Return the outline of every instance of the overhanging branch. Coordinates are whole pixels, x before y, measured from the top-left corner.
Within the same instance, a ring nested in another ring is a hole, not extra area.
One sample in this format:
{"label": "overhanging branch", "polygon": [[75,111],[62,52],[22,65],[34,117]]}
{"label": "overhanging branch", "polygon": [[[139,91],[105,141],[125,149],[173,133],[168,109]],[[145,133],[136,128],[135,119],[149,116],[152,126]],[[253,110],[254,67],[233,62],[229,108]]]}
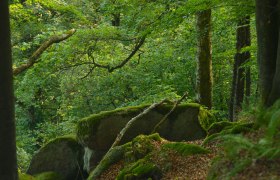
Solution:
{"label": "overhanging branch", "polygon": [[51,37],[42,44],[41,45],[32,55],[29,59],[27,63],[20,65],[20,66],[13,69],[13,75],[15,76],[23,72],[34,65],[34,64],[38,62],[37,60],[45,50],[47,50],[52,44],[57,43],[58,43],[67,39],[73,35],[76,31],[75,29],[72,29],[64,33],[59,35],[55,35]]}
{"label": "overhanging branch", "polygon": [[144,43],[146,38],[146,36],[144,36],[140,38],[136,44],[133,50],[126,59],[124,59],[121,63],[117,65],[112,67],[109,65],[103,65],[96,62],[95,59],[92,54],[93,49],[89,49],[88,51],[88,55],[91,59],[92,60],[92,64],[96,67],[103,68],[108,70],[108,72],[113,72],[113,71],[122,67],[127,63],[128,63],[131,58],[136,54]]}

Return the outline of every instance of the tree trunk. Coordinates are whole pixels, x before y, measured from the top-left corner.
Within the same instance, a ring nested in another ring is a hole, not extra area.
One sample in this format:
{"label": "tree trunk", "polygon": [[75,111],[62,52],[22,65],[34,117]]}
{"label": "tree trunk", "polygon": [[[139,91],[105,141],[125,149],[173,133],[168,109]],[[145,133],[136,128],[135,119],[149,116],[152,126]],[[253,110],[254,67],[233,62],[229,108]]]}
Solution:
{"label": "tree trunk", "polygon": [[[243,18],[238,22],[238,27],[236,33],[236,40],[237,38],[236,46],[237,54],[236,52],[233,71],[232,90],[231,95],[230,108],[229,116],[231,121],[237,120],[236,119],[236,117],[238,113],[242,110],[242,105],[244,97],[245,91],[245,86],[246,84],[246,96],[249,95],[250,91],[250,74],[246,74],[251,72],[242,66],[250,59],[250,52],[246,51],[247,52],[242,52],[242,48],[244,48],[248,46],[250,46],[251,42],[250,37],[250,16]],[[245,80],[249,81],[245,84]]]}
{"label": "tree trunk", "polygon": [[9,24],[9,19],[8,0],[1,0],[0,3],[0,40],[1,38],[0,45],[0,85],[0,122],[0,179],[7,180],[14,180],[18,179],[17,172],[16,153],[15,134],[14,107],[13,84],[12,62],[11,55],[10,29]]}
{"label": "tree trunk", "polygon": [[235,96],[236,92],[235,94],[236,87],[237,73],[237,65],[236,61],[234,61],[233,68],[233,74],[231,88],[231,94],[229,104],[229,120],[232,121],[234,120],[234,113],[235,111],[234,112],[235,107],[234,109],[235,101]]}
{"label": "tree trunk", "polygon": [[246,78],[245,79],[246,84],[245,85],[246,89],[245,87],[245,102],[246,106],[249,106],[250,102],[249,100],[251,95],[251,70],[249,66],[248,65],[245,69],[246,72],[245,73]]}
{"label": "tree trunk", "polygon": [[198,41],[198,53],[197,57],[198,61],[197,74],[197,89],[198,101],[203,105],[204,105],[210,109],[212,108],[212,86],[213,82],[212,77],[212,60],[211,39],[211,9],[209,9],[198,13],[197,16]]}
{"label": "tree trunk", "polygon": [[279,31],[278,25],[279,7],[277,6],[278,2],[277,0],[256,0],[256,17],[258,44],[258,58],[260,87],[261,103],[266,107],[271,106],[280,96],[279,84],[280,76],[279,78],[280,65],[279,63],[280,53],[277,53],[278,49],[278,45]]}

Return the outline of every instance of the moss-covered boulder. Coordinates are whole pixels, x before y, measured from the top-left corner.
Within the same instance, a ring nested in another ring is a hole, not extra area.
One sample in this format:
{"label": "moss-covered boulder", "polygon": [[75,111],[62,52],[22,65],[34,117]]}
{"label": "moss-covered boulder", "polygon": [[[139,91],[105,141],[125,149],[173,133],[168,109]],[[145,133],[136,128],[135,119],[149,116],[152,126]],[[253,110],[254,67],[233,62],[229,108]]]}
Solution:
{"label": "moss-covered boulder", "polygon": [[83,164],[83,154],[84,148],[80,145],[76,141],[75,137],[69,136],[57,138],[51,141],[40,149],[33,157],[31,161],[30,165],[27,171],[28,174],[34,175],[46,172],[53,172],[62,177],[61,179],[71,180],[75,180],[82,179],[83,174],[82,170]]}
{"label": "moss-covered boulder", "polygon": [[[148,105],[145,106],[129,107],[106,112],[102,112],[83,119],[78,122],[77,129],[77,136],[79,143],[83,144],[83,146],[88,147],[93,150],[106,151],[108,150],[114,141],[117,135],[130,119],[142,112]],[[186,104],[182,105],[179,105],[175,110],[157,130],[161,137],[173,141],[192,140],[204,138],[206,134],[200,123],[201,122],[208,122],[210,114],[198,104]],[[140,134],[151,134],[155,127],[159,122],[171,109],[174,105],[162,105],[157,107],[136,121],[127,131],[124,135],[121,144],[131,141],[135,137]]]}
{"label": "moss-covered boulder", "polygon": [[[156,134],[146,135],[140,135],[133,139],[132,141],[120,146],[117,146],[113,148],[105,155],[97,166],[90,174],[88,178],[88,180],[92,180],[96,179],[106,170],[113,164],[118,162],[122,160],[126,161],[125,162],[129,167],[130,168],[126,167],[124,172],[125,172],[122,176],[128,172],[133,171],[134,171],[131,164],[133,164],[139,160],[144,158],[145,161],[137,165],[137,166],[141,164],[141,166],[145,164],[149,165],[153,162],[145,162],[150,159],[147,156],[155,150],[155,146],[156,142],[159,143],[165,141],[165,140],[160,137],[159,134],[155,133]],[[134,172],[132,177],[136,179],[137,179]],[[142,177],[143,173],[138,177]],[[156,168],[154,165],[152,169]],[[147,172],[145,171],[145,172],[147,176]]]}

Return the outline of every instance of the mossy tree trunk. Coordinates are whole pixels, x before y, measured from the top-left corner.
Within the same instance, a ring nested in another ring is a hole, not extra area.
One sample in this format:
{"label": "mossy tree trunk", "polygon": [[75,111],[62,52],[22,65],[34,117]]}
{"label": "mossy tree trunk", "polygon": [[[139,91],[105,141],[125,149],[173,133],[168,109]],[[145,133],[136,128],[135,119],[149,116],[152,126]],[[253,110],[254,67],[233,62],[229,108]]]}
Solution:
{"label": "mossy tree trunk", "polygon": [[258,58],[260,86],[261,102],[265,107],[271,106],[276,100],[280,98],[280,46],[279,48],[280,41],[279,30],[280,22],[279,24],[280,16],[280,2],[277,0],[256,0],[256,17],[258,45]]}
{"label": "mossy tree trunk", "polygon": [[235,120],[237,115],[242,109],[242,105],[244,98],[244,94],[247,100],[250,95],[250,87],[251,83],[250,78],[250,71],[249,67],[244,67],[244,63],[248,62],[250,58],[250,52],[248,51],[243,51],[242,49],[248,46],[250,46],[251,42],[250,33],[250,17],[248,16],[244,18],[243,18],[238,22],[238,26],[236,32],[236,54],[234,60],[233,74],[232,85],[231,94],[231,98],[229,106],[229,117],[231,121]]}
{"label": "mossy tree trunk", "polygon": [[0,112],[0,180],[14,180],[18,179],[17,171],[16,154],[15,134],[14,107],[13,84],[12,62],[11,53],[10,31],[9,16],[8,4],[8,0],[1,0],[0,3],[0,64]]}
{"label": "mossy tree trunk", "polygon": [[208,9],[197,13],[197,20],[198,42],[198,50],[197,59],[198,63],[197,68],[197,91],[198,101],[203,105],[204,105],[210,109],[212,108],[212,83],[213,85],[212,76],[212,59],[211,38],[211,9]]}

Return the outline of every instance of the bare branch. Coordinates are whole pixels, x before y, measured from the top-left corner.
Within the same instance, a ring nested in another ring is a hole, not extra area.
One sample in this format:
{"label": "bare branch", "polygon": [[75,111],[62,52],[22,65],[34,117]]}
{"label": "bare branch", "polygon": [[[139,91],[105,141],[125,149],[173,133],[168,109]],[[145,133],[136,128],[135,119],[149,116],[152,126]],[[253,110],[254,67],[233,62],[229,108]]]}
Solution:
{"label": "bare branch", "polygon": [[92,59],[92,63],[96,66],[95,67],[103,68],[108,70],[108,72],[112,72],[117,69],[122,67],[127,63],[128,63],[131,58],[139,51],[140,47],[144,44],[146,37],[147,36],[144,36],[139,39],[139,40],[136,44],[133,50],[126,59],[123,60],[120,64],[113,67],[112,67],[109,65],[103,65],[96,62],[95,61],[95,60],[92,54],[92,49],[89,49],[88,52],[88,56]]}
{"label": "bare branch", "polygon": [[185,92],[185,93],[180,99],[176,101],[172,109],[159,121],[160,122],[156,124],[153,131],[151,132],[154,133],[157,131],[157,130],[169,116],[176,108],[188,95],[188,92]]}
{"label": "bare branch", "polygon": [[55,35],[51,37],[46,41],[42,44],[41,45],[32,55],[29,59],[27,63],[23,64],[18,67],[14,69],[13,70],[13,75],[15,76],[23,72],[34,65],[34,64],[38,62],[37,60],[45,50],[47,50],[52,44],[61,42],[62,41],[67,39],[73,35],[76,31],[75,29],[72,29],[60,35]]}

